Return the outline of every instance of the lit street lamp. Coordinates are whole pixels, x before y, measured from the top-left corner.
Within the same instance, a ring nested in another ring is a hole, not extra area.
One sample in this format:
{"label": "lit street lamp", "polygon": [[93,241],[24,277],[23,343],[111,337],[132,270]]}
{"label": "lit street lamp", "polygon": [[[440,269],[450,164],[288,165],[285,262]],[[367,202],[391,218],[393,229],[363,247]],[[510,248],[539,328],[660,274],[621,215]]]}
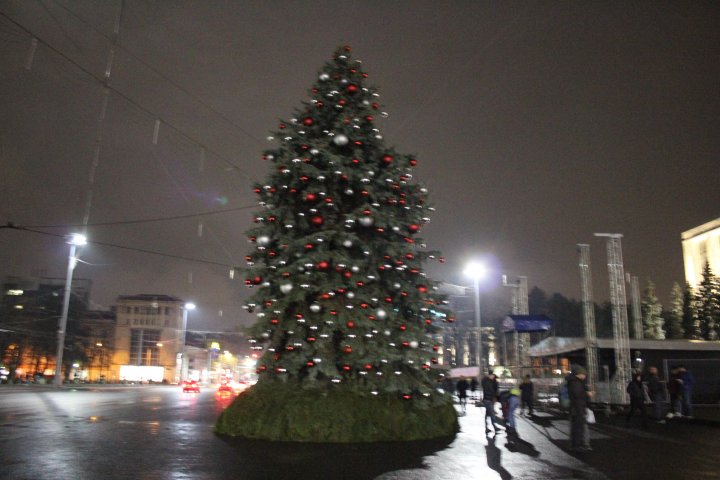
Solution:
{"label": "lit street lamp", "polygon": [[61,386],[63,382],[62,375],[62,365],[67,322],[72,279],[73,272],[77,262],[76,252],[77,246],[83,246],[87,244],[87,240],[85,236],[80,234],[72,234],[69,242],[70,248],[67,272],[64,290],[64,294],[61,318],[60,317],[58,332],[57,343],[56,366],[54,378],[53,382],[55,386]]}
{"label": "lit street lamp", "polygon": [[181,367],[180,380],[185,381],[188,376],[188,369],[189,365],[187,360],[186,349],[186,344],[187,322],[188,311],[193,310],[197,307],[193,302],[186,302],[183,308],[182,337],[181,348]]}
{"label": "lit street lamp", "polygon": [[478,375],[483,376],[483,367],[482,362],[483,358],[482,354],[481,323],[480,298],[479,280],[486,275],[486,268],[483,264],[476,262],[468,264],[464,271],[465,275],[473,279],[474,283],[475,299],[475,316],[477,332],[476,339],[476,363],[479,370]]}

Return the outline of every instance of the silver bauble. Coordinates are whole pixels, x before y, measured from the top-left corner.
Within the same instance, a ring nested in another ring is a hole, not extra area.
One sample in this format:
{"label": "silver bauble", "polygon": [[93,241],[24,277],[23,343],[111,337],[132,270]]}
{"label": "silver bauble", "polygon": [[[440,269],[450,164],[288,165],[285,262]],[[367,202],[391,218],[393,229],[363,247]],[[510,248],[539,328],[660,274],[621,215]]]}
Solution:
{"label": "silver bauble", "polygon": [[361,217],[358,221],[362,226],[367,227],[372,226],[374,222],[372,218],[367,216],[365,217]]}
{"label": "silver bauble", "polygon": [[289,283],[285,283],[287,284],[282,284],[280,287],[280,291],[285,294],[289,293],[293,289],[293,285]]}
{"label": "silver bauble", "polygon": [[334,137],[332,142],[339,146],[344,146],[348,144],[349,140],[347,136],[343,134],[339,134],[335,136]]}

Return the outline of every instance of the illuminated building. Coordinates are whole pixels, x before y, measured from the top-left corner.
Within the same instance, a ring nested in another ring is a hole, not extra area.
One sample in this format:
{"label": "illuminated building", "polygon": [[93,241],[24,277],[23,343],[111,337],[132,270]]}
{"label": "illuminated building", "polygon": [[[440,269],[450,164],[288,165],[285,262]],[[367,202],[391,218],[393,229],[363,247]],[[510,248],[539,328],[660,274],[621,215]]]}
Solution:
{"label": "illuminated building", "polygon": [[719,218],[689,230],[682,233],[681,237],[682,241],[685,275],[686,280],[693,289],[697,288],[702,279],[702,273],[706,263],[708,263],[713,274],[717,277],[720,272],[720,218]]}

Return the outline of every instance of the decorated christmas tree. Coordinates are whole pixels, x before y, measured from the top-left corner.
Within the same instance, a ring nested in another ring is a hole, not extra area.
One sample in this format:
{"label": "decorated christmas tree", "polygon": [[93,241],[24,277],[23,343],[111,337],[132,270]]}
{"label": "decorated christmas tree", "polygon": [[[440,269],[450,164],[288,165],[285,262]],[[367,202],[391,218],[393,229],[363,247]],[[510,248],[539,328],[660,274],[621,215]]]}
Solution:
{"label": "decorated christmas tree", "polygon": [[258,225],[247,233],[254,249],[247,257],[246,284],[255,290],[246,307],[258,317],[251,331],[253,345],[264,353],[257,363],[258,383],[224,411],[215,429],[220,434],[275,440],[341,442],[426,439],[453,435],[457,430],[457,418],[449,396],[438,391],[440,345],[432,339],[442,322],[453,321],[434,282],[422,271],[427,260],[443,261],[436,252],[429,251],[419,236],[433,209],[427,202],[427,189],[415,180],[412,171],[418,160],[387,146],[377,124],[384,117],[375,87],[367,85],[367,76],[359,61],[351,61],[350,47],[342,47],[323,68],[311,90],[311,100],[297,109],[292,118],[281,122],[273,138],[278,147],[265,151],[262,157],[272,169],[264,183],[254,186],[261,205],[253,220]]}

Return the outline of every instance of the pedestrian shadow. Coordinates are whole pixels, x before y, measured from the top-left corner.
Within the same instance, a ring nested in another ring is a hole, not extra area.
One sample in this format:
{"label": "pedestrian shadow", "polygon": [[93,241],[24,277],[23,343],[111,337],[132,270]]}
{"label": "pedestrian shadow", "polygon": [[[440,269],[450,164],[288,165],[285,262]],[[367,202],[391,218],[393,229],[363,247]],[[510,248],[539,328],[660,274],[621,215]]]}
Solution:
{"label": "pedestrian shadow", "polygon": [[527,420],[541,427],[545,427],[546,428],[552,426],[553,422],[553,421],[552,417],[542,416],[533,416],[531,417],[527,417]]}
{"label": "pedestrian shadow", "polygon": [[223,472],[227,478],[236,477],[245,480],[265,480],[269,478],[276,480],[291,479],[296,480],[326,478],[351,478],[359,480],[371,480],[385,473],[399,470],[428,468],[424,463],[424,458],[446,448],[454,441],[455,437],[423,441],[340,444],[316,443],[284,442],[218,437],[232,448],[236,455],[232,470]]}
{"label": "pedestrian shadow", "polygon": [[524,454],[534,458],[539,456],[540,452],[535,448],[533,444],[524,440],[516,435],[508,435],[508,439],[505,447],[511,452]]}
{"label": "pedestrian shadow", "polygon": [[502,465],[501,460],[502,452],[496,445],[495,440],[496,436],[486,435],[487,442],[486,451],[486,455],[488,467],[498,472],[502,480],[508,480],[513,478],[511,474]]}

